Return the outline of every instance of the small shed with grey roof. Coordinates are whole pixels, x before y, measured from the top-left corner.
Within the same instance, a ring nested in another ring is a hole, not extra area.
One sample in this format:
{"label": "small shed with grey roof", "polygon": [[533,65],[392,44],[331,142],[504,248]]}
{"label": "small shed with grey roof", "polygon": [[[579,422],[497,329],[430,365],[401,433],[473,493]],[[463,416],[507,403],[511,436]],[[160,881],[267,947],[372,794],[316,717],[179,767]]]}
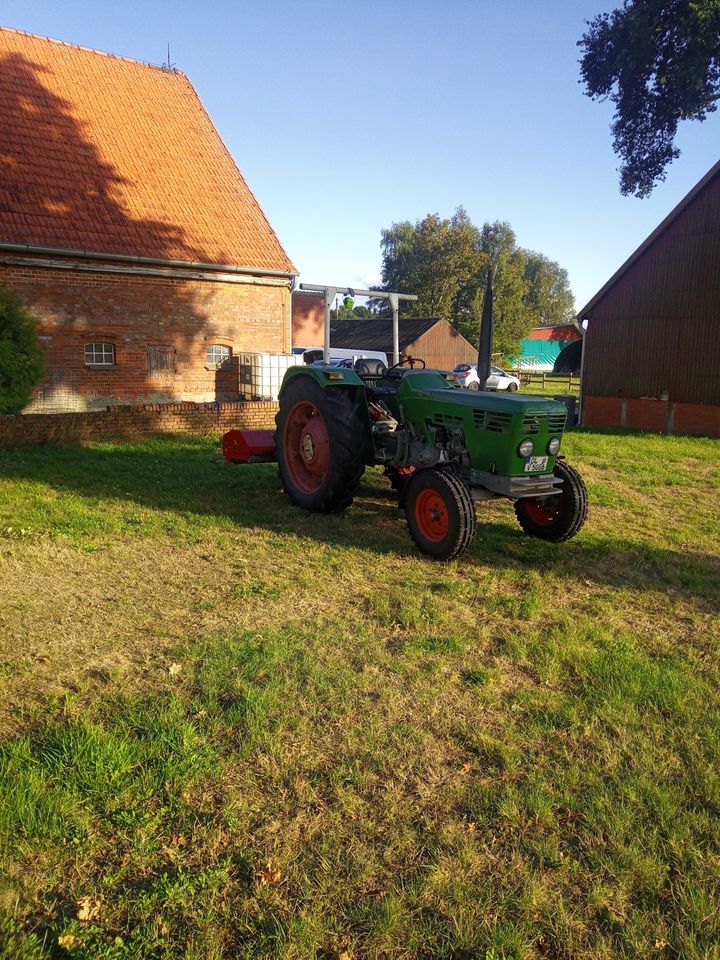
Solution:
{"label": "small shed with grey roof", "polygon": [[[448,321],[437,318],[418,318],[406,319],[400,318],[399,325],[399,345],[401,354],[423,359],[428,367],[447,370],[459,363],[476,363],[478,348],[469,343]],[[331,325],[330,341],[333,348],[382,351],[391,357],[393,352],[392,333],[392,321],[388,318],[359,318],[334,321]],[[295,330],[295,293],[293,299],[293,317],[294,321],[293,342],[295,346],[311,347],[322,346],[322,328],[319,311],[316,324],[311,325],[303,316],[303,326]]]}

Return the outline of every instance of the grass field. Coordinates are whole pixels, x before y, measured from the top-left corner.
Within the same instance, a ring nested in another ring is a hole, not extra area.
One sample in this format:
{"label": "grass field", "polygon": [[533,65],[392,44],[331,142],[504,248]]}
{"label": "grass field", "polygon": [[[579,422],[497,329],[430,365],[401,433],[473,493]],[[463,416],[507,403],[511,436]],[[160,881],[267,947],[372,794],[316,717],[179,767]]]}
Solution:
{"label": "grass field", "polygon": [[529,380],[521,384],[521,393],[549,396],[563,395],[561,396],[572,395],[579,398],[579,378],[569,378],[565,375],[552,376],[548,375],[544,378],[538,374],[532,374]]}
{"label": "grass field", "polygon": [[592,506],[588,524],[575,540],[557,547],[523,537],[506,502],[482,506],[476,545],[459,561],[439,566],[417,555],[380,473],[368,471],[358,502],[343,516],[324,518],[296,511],[280,493],[272,464],[230,468],[218,455],[214,441],[192,438],[0,452],[0,954],[3,958],[112,960],[170,958],[430,958],[522,960],[636,957],[705,960],[720,957],[719,449],[716,440],[579,432],[566,436],[565,453],[586,477]]}

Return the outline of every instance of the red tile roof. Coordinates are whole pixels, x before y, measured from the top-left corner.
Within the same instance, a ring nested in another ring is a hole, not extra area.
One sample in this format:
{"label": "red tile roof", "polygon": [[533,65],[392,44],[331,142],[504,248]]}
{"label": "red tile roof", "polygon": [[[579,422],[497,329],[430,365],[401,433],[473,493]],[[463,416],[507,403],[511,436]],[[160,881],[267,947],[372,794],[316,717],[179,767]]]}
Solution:
{"label": "red tile roof", "polygon": [[582,335],[577,326],[573,324],[563,324],[561,325],[534,327],[526,339],[537,341],[573,341],[581,339]]}
{"label": "red tile roof", "polygon": [[294,272],[294,267],[219,136],[188,79],[184,74],[0,27],[0,242],[175,260],[204,262]]}

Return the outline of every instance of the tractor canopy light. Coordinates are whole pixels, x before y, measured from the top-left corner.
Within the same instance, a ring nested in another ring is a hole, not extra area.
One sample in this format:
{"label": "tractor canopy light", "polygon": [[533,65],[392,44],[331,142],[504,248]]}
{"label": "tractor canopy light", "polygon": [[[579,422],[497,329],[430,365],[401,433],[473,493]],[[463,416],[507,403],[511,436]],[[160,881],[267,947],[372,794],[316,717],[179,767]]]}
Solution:
{"label": "tractor canopy light", "polygon": [[560,438],[554,437],[550,439],[547,447],[547,451],[549,455],[553,455],[557,454],[560,448],[561,442]]}
{"label": "tractor canopy light", "polygon": [[518,448],[518,452],[521,457],[528,457],[532,455],[534,449],[534,445],[532,439],[525,439],[519,444]]}

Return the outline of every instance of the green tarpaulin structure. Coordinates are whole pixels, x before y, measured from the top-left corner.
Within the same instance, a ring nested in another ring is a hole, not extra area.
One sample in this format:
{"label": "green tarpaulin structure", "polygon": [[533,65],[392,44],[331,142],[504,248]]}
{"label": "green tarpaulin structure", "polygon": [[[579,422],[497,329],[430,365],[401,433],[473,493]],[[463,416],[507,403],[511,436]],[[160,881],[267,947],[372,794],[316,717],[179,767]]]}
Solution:
{"label": "green tarpaulin structure", "polygon": [[514,362],[514,367],[529,368],[552,371],[556,358],[562,349],[568,345],[568,340],[549,340],[523,339],[521,353]]}

